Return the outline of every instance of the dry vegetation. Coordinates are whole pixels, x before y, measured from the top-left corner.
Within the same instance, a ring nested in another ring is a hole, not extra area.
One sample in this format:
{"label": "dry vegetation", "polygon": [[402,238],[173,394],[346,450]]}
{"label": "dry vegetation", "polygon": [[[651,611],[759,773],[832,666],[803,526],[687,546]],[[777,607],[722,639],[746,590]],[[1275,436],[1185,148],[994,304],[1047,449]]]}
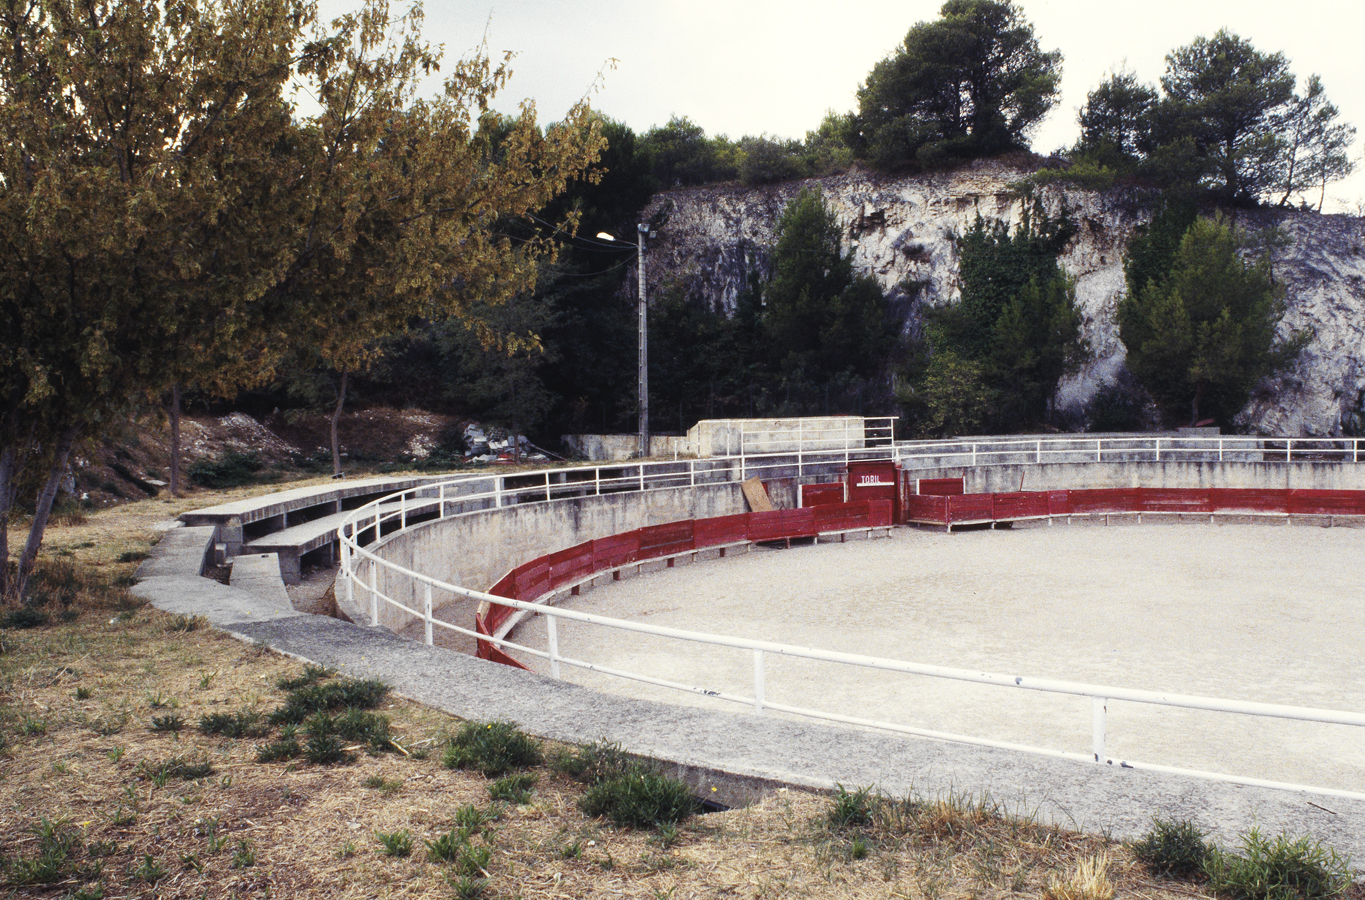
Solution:
{"label": "dry vegetation", "polygon": [[[257,762],[258,747],[278,734],[232,739],[200,732],[200,719],[215,713],[272,712],[286,699],[279,680],[299,675],[303,664],[144,606],[118,586],[156,535],[150,525],[173,514],[182,502],[150,501],[92,515],[86,524],[54,530],[46,567],[74,596],[75,619],[41,628],[0,630],[0,897],[142,897],[441,898],[474,895],[499,898],[1048,897],[1063,900],[1205,896],[1196,882],[1153,880],[1125,846],[1011,817],[980,803],[897,801],[852,791],[832,798],[786,789],[749,808],[692,817],[675,829],[621,829],[579,811],[585,787],[548,765],[537,766],[529,803],[493,803],[488,778],[442,765],[442,749],[463,723],[414,703],[387,699],[378,711],[391,718],[393,744],[383,754],[352,747],[353,761],[338,765]],[[457,827],[471,807],[492,815],[488,825],[469,834],[467,846],[489,852],[479,871],[435,859],[427,844]],[[28,883],[45,840],[69,848],[51,883]],[[380,838],[405,833],[412,841],[409,855],[390,855]]]}

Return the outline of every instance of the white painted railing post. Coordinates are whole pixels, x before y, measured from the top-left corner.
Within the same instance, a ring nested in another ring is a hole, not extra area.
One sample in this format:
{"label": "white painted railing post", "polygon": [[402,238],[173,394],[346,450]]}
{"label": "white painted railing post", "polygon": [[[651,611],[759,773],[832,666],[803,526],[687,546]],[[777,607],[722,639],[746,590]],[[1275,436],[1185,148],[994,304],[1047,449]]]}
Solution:
{"label": "white painted railing post", "polygon": [[551,473],[547,471],[545,474],[545,499],[548,503],[552,499],[551,494]]}
{"label": "white painted railing post", "polygon": [[400,496],[400,530],[406,529],[407,502],[408,494],[405,490]]}
{"label": "white painted railing post", "polygon": [[765,682],[764,663],[764,655],[762,649],[754,649],[754,656],[755,680],[754,701],[755,711],[762,716],[764,709]]}
{"label": "white painted railing post", "polygon": [[1224,459],[1224,441],[1220,436],[1218,443],[1218,458],[1221,463]]}
{"label": "white painted railing post", "polygon": [[372,627],[377,627],[379,623],[377,583],[377,572],[378,564],[376,560],[371,560],[370,569],[369,587],[370,615],[370,623]]}
{"label": "white painted railing post", "polygon": [[601,468],[597,466],[594,470],[594,496],[601,496]]}
{"label": "white painted railing post", "polygon": [[446,516],[446,482],[442,482],[439,486],[438,498],[439,508],[438,519],[444,519]]}
{"label": "white painted railing post", "polygon": [[494,476],[494,483],[495,505],[496,508],[502,508],[503,504],[503,500],[502,493],[503,489],[502,478],[501,476]]}
{"label": "white painted railing post", "polygon": [[1155,438],[1155,461],[1159,462],[1160,460],[1161,447],[1160,446],[1161,442],[1161,438]]}
{"label": "white painted railing post", "polygon": [[977,464],[977,446],[974,441],[971,445],[971,464],[974,468]]}
{"label": "white painted railing post", "polygon": [[1042,446],[1042,441],[1038,440],[1037,444],[1036,459],[1036,464],[1041,464]]}
{"label": "white painted railing post", "polygon": [[560,668],[557,638],[557,617],[551,614],[546,616],[547,636],[547,650],[550,667],[550,672],[552,679],[560,680]]}
{"label": "white painted railing post", "polygon": [[642,461],[639,466],[639,492],[645,492],[645,465]]}
{"label": "white painted railing post", "polygon": [[1092,748],[1095,762],[1100,763],[1106,762],[1106,710],[1107,702],[1106,698],[1094,697],[1092,701]]}
{"label": "white painted railing post", "polygon": [[433,613],[432,590],[432,585],[428,582],[424,583],[425,591],[424,604],[425,636],[425,643],[428,647],[433,645]]}
{"label": "white painted railing post", "polygon": [[1290,462],[1292,458],[1292,439],[1286,438],[1286,463]]}
{"label": "white painted railing post", "polygon": [[1096,463],[1102,462],[1102,439],[1097,439],[1096,454]]}
{"label": "white painted railing post", "polygon": [[[354,561],[349,543],[342,541],[341,546],[342,552],[341,571],[344,577],[345,593],[348,608],[354,605],[354,579],[355,573],[353,569]],[[356,531],[352,526],[352,538]]]}

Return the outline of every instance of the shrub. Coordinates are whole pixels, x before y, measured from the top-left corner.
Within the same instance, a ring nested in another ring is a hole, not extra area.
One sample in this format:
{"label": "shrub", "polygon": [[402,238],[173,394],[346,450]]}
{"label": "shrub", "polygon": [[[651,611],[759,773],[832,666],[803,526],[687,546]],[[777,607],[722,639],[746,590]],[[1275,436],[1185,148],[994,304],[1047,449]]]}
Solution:
{"label": "shrub", "polygon": [[1211,890],[1237,900],[1317,900],[1342,896],[1352,883],[1349,861],[1335,851],[1306,836],[1293,839],[1283,834],[1271,839],[1264,838],[1254,827],[1243,839],[1243,855],[1238,855],[1215,848],[1210,851],[1204,866]]}
{"label": "shrub", "polygon": [[641,768],[603,781],[588,790],[580,802],[580,807],[585,814],[592,816],[604,816],[618,826],[631,827],[658,827],[675,824],[682,821],[697,811],[700,805],[684,784],[661,774]]}
{"label": "shrub", "polygon": [[514,769],[537,765],[542,761],[538,742],[520,731],[513,722],[468,722],[451,740],[443,756],[443,762],[449,768],[476,769],[486,777],[499,777]]}
{"label": "shrub", "polygon": [[1151,828],[1133,847],[1134,855],[1152,874],[1163,877],[1185,877],[1199,873],[1203,868],[1210,849],[1204,839],[1205,835],[1190,822],[1155,819]]}

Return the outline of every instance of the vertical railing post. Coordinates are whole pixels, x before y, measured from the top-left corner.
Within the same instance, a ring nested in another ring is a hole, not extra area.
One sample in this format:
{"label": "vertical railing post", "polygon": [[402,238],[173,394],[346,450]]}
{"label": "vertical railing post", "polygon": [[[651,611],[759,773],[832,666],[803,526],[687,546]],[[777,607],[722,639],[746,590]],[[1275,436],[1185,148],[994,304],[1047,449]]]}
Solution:
{"label": "vertical railing post", "polygon": [[976,468],[977,462],[977,445],[974,441],[971,445],[971,466]]}
{"label": "vertical railing post", "polygon": [[1292,439],[1286,437],[1286,463],[1290,462],[1292,458]]}
{"label": "vertical railing post", "polygon": [[798,463],[798,477],[802,476],[804,472],[803,468],[804,450],[804,418],[798,420],[798,445],[797,449]]}
{"label": "vertical railing post", "polygon": [[1155,461],[1160,462],[1160,457],[1161,448],[1160,446],[1161,442],[1161,438],[1155,438]]}
{"label": "vertical railing post", "polygon": [[560,679],[560,672],[559,655],[557,639],[557,617],[552,614],[546,616],[547,636],[547,648],[551,677],[556,680]]}
{"label": "vertical railing post", "polygon": [[433,646],[433,616],[432,587],[430,582],[424,583],[425,591],[424,601],[425,641],[426,646]]}
{"label": "vertical railing post", "polygon": [[1106,714],[1107,698],[1092,697],[1092,750],[1095,762],[1104,764],[1107,760],[1105,745],[1106,741]]}
{"label": "vertical railing post", "polygon": [[643,461],[639,465],[639,490],[642,494],[645,490],[645,465]]}
{"label": "vertical railing post", "polygon": [[696,487],[696,460],[688,460],[689,474],[689,483],[691,487]]}
{"label": "vertical railing post", "polygon": [[1036,464],[1041,464],[1042,441],[1041,439],[1037,441]]}
{"label": "vertical railing post", "polygon": [[1102,462],[1102,439],[1097,439],[1096,444],[1097,444],[1096,451],[1096,463]]}
{"label": "vertical railing post", "polygon": [[1220,437],[1218,443],[1218,458],[1221,463],[1224,459],[1224,441],[1222,437]]}
{"label": "vertical railing post", "polygon": [[545,474],[545,479],[546,483],[545,488],[545,498],[548,503],[551,499],[551,474],[548,470]]}
{"label": "vertical railing post", "polygon": [[[349,542],[342,541],[342,558],[341,569],[344,579],[344,589],[348,608],[353,607],[354,601],[354,560]],[[354,539],[355,529],[352,525],[352,536]]]}
{"label": "vertical railing post", "polygon": [[439,506],[438,519],[444,519],[446,516],[446,482],[442,482],[438,488],[438,500]]}
{"label": "vertical railing post", "polygon": [[601,496],[601,468],[597,466],[594,470],[594,496]]}
{"label": "vertical railing post", "polygon": [[369,589],[370,623],[372,627],[377,627],[379,623],[377,583],[377,560],[370,560],[370,566]]}
{"label": "vertical railing post", "polygon": [[755,688],[754,693],[754,702],[755,710],[760,716],[764,712],[765,689],[764,657],[762,649],[754,649]]}
{"label": "vertical railing post", "polygon": [[406,491],[400,494],[400,530],[406,529],[407,499],[408,495]]}

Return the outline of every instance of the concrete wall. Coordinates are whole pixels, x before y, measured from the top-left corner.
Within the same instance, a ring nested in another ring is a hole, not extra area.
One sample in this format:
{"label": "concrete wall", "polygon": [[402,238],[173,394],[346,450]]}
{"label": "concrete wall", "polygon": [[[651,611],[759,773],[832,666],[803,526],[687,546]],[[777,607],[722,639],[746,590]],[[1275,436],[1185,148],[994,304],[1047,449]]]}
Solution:
{"label": "concrete wall", "polygon": [[865,444],[864,418],[855,416],[833,416],[801,419],[748,419],[702,420],[689,430],[687,436],[687,451],[699,458],[740,455],[742,438],[747,444],[743,451],[750,454],[795,452],[799,449],[809,452],[827,449],[862,448]]}
{"label": "concrete wall", "polygon": [[[639,444],[638,434],[577,434],[561,436],[561,441],[565,448],[575,455],[590,461],[621,461],[636,458]],[[650,456],[654,458],[669,458],[689,454],[686,438],[678,435],[662,435],[650,434]]]}
{"label": "concrete wall", "polygon": [[[421,525],[385,539],[374,549],[385,561],[463,587],[486,591],[514,567],[531,559],[587,541],[647,526],[692,518],[713,517],[748,511],[738,483],[575,498],[548,502],[532,503],[458,516]],[[432,603],[444,620],[472,628],[477,605],[461,597],[435,595]],[[391,580],[381,568],[377,583],[380,592],[420,611],[425,598],[409,580],[400,576]],[[386,604],[380,604],[380,624],[396,632],[404,630],[414,618]],[[368,610],[368,598],[358,589],[355,598],[360,607]],[[369,581],[369,564],[357,567],[363,584]]]}
{"label": "concrete wall", "polygon": [[1098,488],[1148,487],[1153,488],[1240,488],[1365,490],[1365,466],[1326,462],[1297,462],[1291,463],[1192,461],[1058,463],[919,469],[907,472],[909,479],[966,477],[966,492],[973,493]]}

